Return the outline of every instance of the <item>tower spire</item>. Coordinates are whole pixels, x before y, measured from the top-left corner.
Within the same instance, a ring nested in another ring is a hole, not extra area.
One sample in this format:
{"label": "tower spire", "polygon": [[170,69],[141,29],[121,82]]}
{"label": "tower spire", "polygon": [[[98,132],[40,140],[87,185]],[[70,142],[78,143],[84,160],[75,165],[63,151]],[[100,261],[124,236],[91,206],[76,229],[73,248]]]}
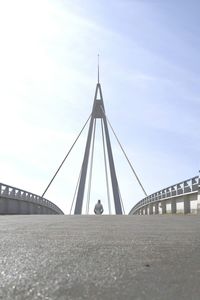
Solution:
{"label": "tower spire", "polygon": [[99,83],[99,53],[98,55],[98,85]]}

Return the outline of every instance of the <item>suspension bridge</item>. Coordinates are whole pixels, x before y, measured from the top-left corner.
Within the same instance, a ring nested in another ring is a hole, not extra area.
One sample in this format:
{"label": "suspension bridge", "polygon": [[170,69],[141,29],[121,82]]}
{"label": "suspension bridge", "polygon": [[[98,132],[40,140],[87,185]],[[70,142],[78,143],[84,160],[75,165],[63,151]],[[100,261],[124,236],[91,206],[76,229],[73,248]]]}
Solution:
{"label": "suspension bridge", "polygon": [[[200,224],[198,215],[200,211],[200,182],[199,175],[165,188],[148,196],[146,191],[106,115],[101,86],[99,79],[99,66],[98,68],[98,79],[96,87],[92,112],[66,155],[41,195],[36,195],[27,191],[1,183],[0,188],[0,265],[0,299],[14,300],[47,299],[121,299],[179,299],[184,300],[188,299],[199,300],[200,289],[199,284],[199,249],[200,245],[199,238]],[[71,205],[69,215],[65,216],[62,210],[44,196],[49,189],[83,131],[89,122],[89,127],[83,160]],[[115,215],[92,216],[88,215],[90,206],[94,148],[97,120],[101,127],[108,207],[108,213],[112,214],[110,202],[114,203]],[[128,215],[124,216],[123,199],[121,194],[117,177],[109,132],[109,128],[113,133],[134,175],[144,194],[144,198],[134,205]],[[83,216],[83,208],[85,202],[86,214]]]}
{"label": "suspension bridge", "polygon": [[[81,215],[83,212],[83,202],[86,201],[86,214],[90,213],[89,212],[91,193],[91,188],[93,168],[94,148],[96,132],[96,125],[98,120],[100,122],[101,128],[103,150],[106,185],[108,206],[108,211],[111,215],[111,201],[113,200],[114,204],[115,214],[120,215],[125,214],[123,202],[118,182],[114,160],[109,131],[109,127],[113,134],[132,171],[142,190],[145,196],[148,196],[126,153],[119,140],[106,114],[103,98],[102,90],[99,78],[99,62],[98,65],[98,78],[96,86],[92,112],[82,128],[68,152],[51,179],[41,196],[35,195],[17,188],[12,187],[2,183],[1,185],[0,204],[0,213],[3,214],[64,214],[56,205],[44,198],[46,193],[52,184],[81,135],[89,121],[89,127],[83,160],[81,167],[80,172],[70,210],[70,214]],[[86,189],[86,182],[87,184],[87,192]]]}
{"label": "suspension bridge", "polygon": [[141,200],[133,207],[129,213],[131,215],[139,214],[140,215],[165,214],[170,212],[173,214],[183,212],[184,214],[197,213],[200,208],[200,182],[199,175],[184,181],[165,188],[151,195],[148,195],[125,151],[116,134],[106,114],[103,98],[102,90],[99,78],[99,62],[98,65],[98,74],[92,111],[90,115],[64,158],[45,189],[41,195],[37,195],[8,185],[0,182],[0,214],[63,214],[63,211],[50,201],[43,197],[53,183],[57,175],[61,169],[87,125],[89,122],[89,127],[83,160],[80,170],[80,174],[77,183],[71,205],[69,214],[79,215],[83,214],[83,202],[85,201],[86,210],[85,213],[89,214],[93,168],[94,149],[96,133],[96,125],[99,120],[101,128],[103,151],[106,187],[107,193],[108,213],[112,215],[111,206],[111,202],[113,199],[115,211],[114,214],[119,215],[125,214],[122,197],[119,186],[114,160],[109,132],[109,127],[113,134],[124,156],[144,194],[145,198]]}

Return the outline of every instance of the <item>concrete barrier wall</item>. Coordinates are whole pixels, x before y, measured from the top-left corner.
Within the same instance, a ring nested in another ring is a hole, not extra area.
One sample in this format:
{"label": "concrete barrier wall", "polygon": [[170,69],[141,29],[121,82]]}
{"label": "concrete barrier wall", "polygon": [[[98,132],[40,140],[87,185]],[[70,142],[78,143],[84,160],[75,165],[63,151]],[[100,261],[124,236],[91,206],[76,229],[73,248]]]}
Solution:
{"label": "concrete barrier wall", "polygon": [[0,197],[0,214],[55,214],[55,211],[47,207],[42,206],[31,202],[13,199],[4,198]]}
{"label": "concrete barrier wall", "polygon": [[143,199],[136,204],[132,209],[129,214],[145,215],[160,214],[165,214],[169,213],[174,214],[195,214],[200,213],[200,180],[198,176],[192,178],[185,181],[164,189],[153,194]]}
{"label": "concrete barrier wall", "polygon": [[55,204],[48,200],[39,196],[23,190],[1,183],[0,184],[0,214],[64,214]]}

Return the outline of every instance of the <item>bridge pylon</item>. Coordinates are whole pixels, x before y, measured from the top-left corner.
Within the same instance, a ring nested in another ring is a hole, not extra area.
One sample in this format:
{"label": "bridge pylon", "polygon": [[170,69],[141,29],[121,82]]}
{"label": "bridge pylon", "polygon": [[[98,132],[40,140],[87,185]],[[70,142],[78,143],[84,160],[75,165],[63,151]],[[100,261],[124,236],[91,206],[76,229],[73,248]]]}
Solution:
{"label": "bridge pylon", "polygon": [[76,200],[74,214],[82,214],[82,209],[84,196],[86,179],[87,175],[88,168],[88,164],[91,148],[92,135],[95,134],[94,129],[94,125],[97,119],[101,119],[103,124],[105,135],[105,142],[106,142],[108,158],[110,171],[111,180],[113,196],[114,200],[115,211],[117,215],[122,215],[122,209],[120,193],[116,174],[115,167],[112,150],[107,121],[103,99],[101,85],[99,81],[99,65],[98,67],[98,81],[96,87],[93,105],[90,122],[87,139],[86,144],[83,161],[81,171],[80,178],[78,186]]}

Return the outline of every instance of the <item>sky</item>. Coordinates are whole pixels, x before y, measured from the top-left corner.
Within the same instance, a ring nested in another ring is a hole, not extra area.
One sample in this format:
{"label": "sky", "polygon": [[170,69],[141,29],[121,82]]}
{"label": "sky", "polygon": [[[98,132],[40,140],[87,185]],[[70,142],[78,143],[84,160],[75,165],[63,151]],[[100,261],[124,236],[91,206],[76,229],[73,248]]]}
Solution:
{"label": "sky", "polygon": [[[97,54],[100,53],[100,79],[107,116],[139,177],[147,193],[151,194],[163,188],[198,175],[200,167],[200,139],[199,135],[200,97],[200,21],[199,17],[200,1],[128,0],[95,1],[89,0],[48,0],[22,1],[9,0],[0,2],[0,103],[1,111],[0,182],[41,195],[80,131],[91,112],[97,80]],[[88,127],[86,128],[45,197],[56,204],[67,214],[69,213],[82,162]],[[126,214],[144,195],[110,131],[117,176]],[[96,200],[101,199],[106,213],[108,212],[102,147],[99,123],[96,136],[90,210],[91,214]]]}

